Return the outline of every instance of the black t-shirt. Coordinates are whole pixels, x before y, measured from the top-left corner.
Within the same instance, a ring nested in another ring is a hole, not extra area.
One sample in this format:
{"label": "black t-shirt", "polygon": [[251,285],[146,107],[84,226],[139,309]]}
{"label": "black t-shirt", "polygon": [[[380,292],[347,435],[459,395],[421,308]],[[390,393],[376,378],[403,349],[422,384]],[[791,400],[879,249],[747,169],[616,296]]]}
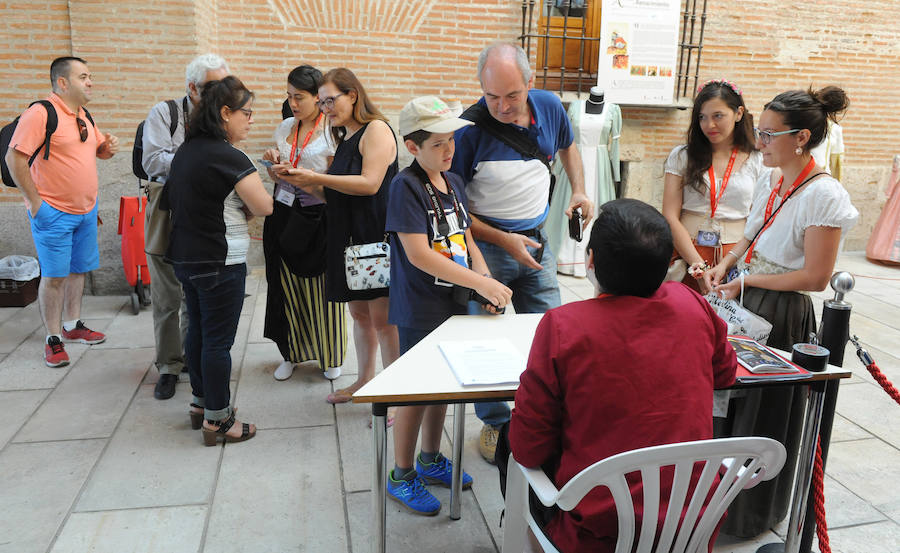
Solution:
{"label": "black t-shirt", "polygon": [[434,329],[452,315],[467,313],[466,307],[455,303],[452,298],[452,284],[420,270],[410,262],[396,233],[426,234],[433,250],[463,266],[468,268],[468,252],[464,231],[472,224],[466,210],[467,200],[462,178],[453,173],[443,173],[447,185],[453,189],[459,202],[460,214],[455,211],[452,197],[434,188],[443,209],[450,228],[445,236],[438,231],[438,219],[421,179],[408,167],[397,174],[391,182],[387,215],[386,230],[391,233],[391,273],[389,323],[399,326],[421,329]]}
{"label": "black t-shirt", "polygon": [[161,208],[170,210],[173,226],[165,258],[173,264],[200,264],[231,265],[245,262],[249,241],[246,218],[241,209],[243,203],[234,190],[235,185],[246,176],[257,170],[247,155],[224,140],[207,137],[196,137],[182,145],[175,154],[161,199]]}

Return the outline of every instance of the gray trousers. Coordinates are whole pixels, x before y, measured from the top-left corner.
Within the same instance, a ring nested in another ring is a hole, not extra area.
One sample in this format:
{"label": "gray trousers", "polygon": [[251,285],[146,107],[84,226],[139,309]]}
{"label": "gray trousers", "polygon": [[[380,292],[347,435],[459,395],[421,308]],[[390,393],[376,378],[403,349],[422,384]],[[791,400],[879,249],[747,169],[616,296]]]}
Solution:
{"label": "gray trousers", "polygon": [[172,265],[165,262],[162,256],[147,254],[148,265],[151,275],[151,295],[156,353],[156,366],[161,374],[180,374],[185,363],[183,346],[188,326],[187,311],[181,284],[177,279]]}

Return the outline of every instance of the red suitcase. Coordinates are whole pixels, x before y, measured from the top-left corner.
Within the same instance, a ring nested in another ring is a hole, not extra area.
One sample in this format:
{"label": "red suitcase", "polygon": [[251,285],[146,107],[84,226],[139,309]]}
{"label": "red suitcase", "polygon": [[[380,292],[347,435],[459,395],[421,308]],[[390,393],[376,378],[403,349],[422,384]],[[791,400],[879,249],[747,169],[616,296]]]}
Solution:
{"label": "red suitcase", "polygon": [[129,285],[133,287],[131,294],[132,313],[137,314],[142,306],[150,305],[149,291],[147,287],[150,283],[150,278],[144,246],[144,226],[147,198],[142,195],[138,197],[121,197],[118,226],[118,232],[122,237],[121,249],[124,272]]}

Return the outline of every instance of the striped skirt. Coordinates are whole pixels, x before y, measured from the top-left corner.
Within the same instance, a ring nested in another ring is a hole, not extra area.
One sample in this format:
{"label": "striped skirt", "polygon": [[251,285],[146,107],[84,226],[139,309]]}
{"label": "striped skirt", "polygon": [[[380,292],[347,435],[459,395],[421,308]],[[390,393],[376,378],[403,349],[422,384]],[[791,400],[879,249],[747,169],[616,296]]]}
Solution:
{"label": "striped skirt", "polygon": [[[305,278],[297,276],[290,271],[285,262],[279,259],[279,276],[280,294],[283,299],[282,303],[284,327],[275,340],[284,358],[295,363],[317,359],[323,369],[343,365],[348,339],[345,304],[326,301],[324,292],[325,278],[324,273],[316,277]],[[279,293],[270,289],[269,294]],[[270,287],[277,283],[270,281]]]}

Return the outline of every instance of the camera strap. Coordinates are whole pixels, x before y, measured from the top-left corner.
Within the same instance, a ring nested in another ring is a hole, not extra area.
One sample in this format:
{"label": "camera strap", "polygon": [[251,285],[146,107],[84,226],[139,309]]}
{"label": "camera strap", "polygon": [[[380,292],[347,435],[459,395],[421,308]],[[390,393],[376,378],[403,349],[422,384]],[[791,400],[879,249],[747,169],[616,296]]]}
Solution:
{"label": "camera strap", "polygon": [[[431,206],[434,211],[438,223],[437,228],[438,233],[443,236],[446,246],[451,250],[451,244],[449,236],[450,232],[450,226],[445,213],[443,206],[438,197],[433,185],[425,172],[415,159],[410,166],[411,171],[416,175],[424,187],[429,199]],[[454,189],[447,178],[445,176],[445,182],[453,203],[453,208],[458,220],[460,228],[462,228],[463,216],[462,209],[457,197]]]}

